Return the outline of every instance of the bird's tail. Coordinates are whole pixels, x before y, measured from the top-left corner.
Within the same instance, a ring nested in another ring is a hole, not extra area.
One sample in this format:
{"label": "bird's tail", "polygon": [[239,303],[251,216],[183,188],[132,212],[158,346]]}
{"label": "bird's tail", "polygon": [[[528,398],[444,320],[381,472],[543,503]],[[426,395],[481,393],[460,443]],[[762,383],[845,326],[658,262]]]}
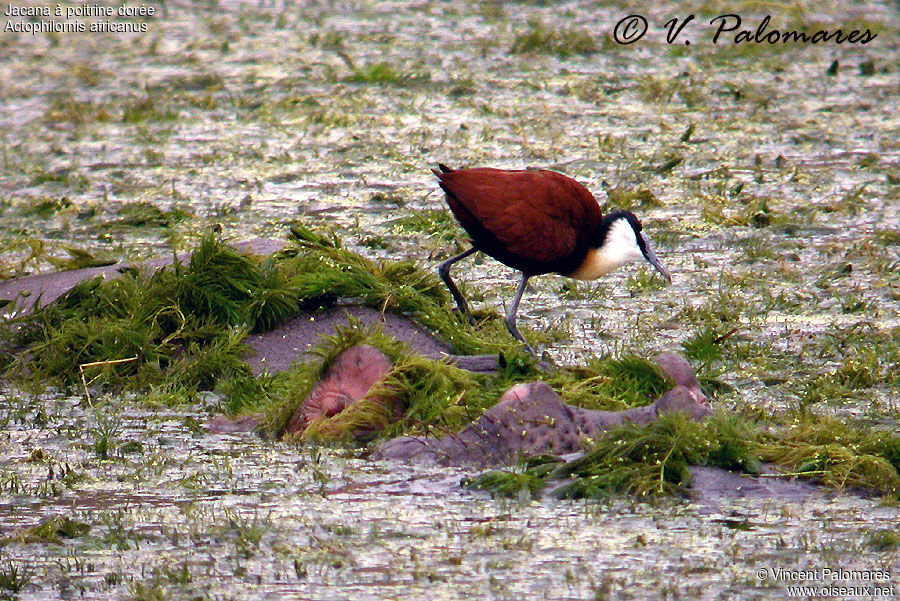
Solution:
{"label": "bird's tail", "polygon": [[437,164],[440,171],[436,169],[432,169],[432,171],[440,180],[442,173],[448,173],[454,171],[442,163]]}

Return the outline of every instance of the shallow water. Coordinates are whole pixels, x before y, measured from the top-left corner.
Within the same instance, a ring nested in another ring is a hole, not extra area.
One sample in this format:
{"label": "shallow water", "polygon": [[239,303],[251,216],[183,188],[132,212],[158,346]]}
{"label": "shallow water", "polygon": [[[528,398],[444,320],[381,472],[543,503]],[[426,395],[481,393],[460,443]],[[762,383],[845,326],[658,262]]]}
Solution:
{"label": "shallow water", "polygon": [[[197,434],[196,415],[126,411],[110,406],[84,411],[77,399],[43,403],[53,409],[44,427],[27,426],[34,414],[13,417],[1,443],[5,491],[0,506],[0,536],[9,537],[54,515],[89,525],[89,532],[55,542],[5,542],[3,558],[31,568],[34,577],[19,599],[48,599],[76,597],[116,598],[124,591],[165,591],[166,598],[255,598],[366,599],[458,597],[464,595],[503,599],[525,595],[551,599],[682,597],[709,599],[736,596],[761,599],[784,594],[784,586],[757,578],[758,569],[898,569],[895,551],[878,552],[865,544],[867,532],[896,527],[896,510],[852,495],[817,494],[800,504],[775,500],[665,501],[655,506],[620,500],[605,504],[495,499],[459,487],[466,470],[420,468],[354,459],[344,451],[309,449],[233,436]],[[92,447],[97,422],[119,418],[114,445],[140,440],[142,449],[100,459]],[[10,491],[11,475],[16,474],[22,490]],[[41,486],[56,482],[60,487],[52,493]]]}
{"label": "shallow water", "polygon": [[[739,326],[726,356],[706,367],[734,389],[716,401],[735,410],[778,411],[801,404],[803,386],[871,349],[897,347],[900,310],[900,137],[900,90],[898,86],[900,17],[890,3],[798,2],[785,9],[753,2],[609,6],[586,3],[454,5],[434,2],[202,3],[166,2],[167,15],[149,20],[149,33],[128,35],[4,35],[0,40],[0,269],[8,276],[29,253],[25,240],[40,241],[53,257],[66,257],[66,244],[122,259],[165,254],[172,234],[190,237],[216,223],[232,238],[283,237],[287,223],[299,218],[332,225],[349,245],[370,257],[414,257],[434,266],[466,243],[433,239],[428,231],[398,230],[393,220],[443,203],[429,169],[436,164],[555,168],[583,181],[604,204],[609,188],[647,188],[660,203],[634,207],[675,281],[660,290],[637,265],[559,298],[565,279],[536,277],[519,311],[525,337],[550,332],[544,343],[556,361],[576,363],[599,352],[675,350],[721,311],[723,332]],[[188,410],[150,412],[134,400],[47,396],[8,393],[0,403],[0,530],[7,537],[54,515],[89,524],[88,534],[55,542],[8,542],[0,548],[0,564],[31,571],[20,599],[93,598],[282,598],[338,599],[423,598],[784,598],[784,583],[757,579],[759,567],[889,569],[898,585],[897,549],[870,545],[871,532],[898,529],[898,510],[847,493],[794,504],[735,500],[715,508],[679,501],[652,506],[621,500],[608,504],[498,501],[456,486],[466,470],[428,470],[367,462],[348,453],[206,434],[198,427],[218,408],[214,397]],[[774,27],[873,27],[879,38],[865,47],[713,45],[705,25],[714,15],[734,11],[754,26],[770,10]],[[876,383],[814,404],[811,411],[858,417],[897,430],[897,367],[875,357]],[[600,50],[590,55],[516,54],[510,50],[530,17],[551,30],[584,28]],[[504,307],[514,292],[517,277],[489,259],[458,268],[478,307]],[[124,205],[143,201],[194,215],[170,228],[116,226]],[[621,47],[607,37],[624,14],[643,11],[654,27],[644,41]],[[690,46],[666,44],[660,23],[696,12]],[[114,442],[106,460],[94,448],[105,432]],[[768,207],[769,225],[752,221],[762,201]],[[23,266],[26,271],[54,269],[42,257]],[[36,213],[34,207],[49,199],[60,208]],[[824,75],[835,58],[841,63],[837,77]],[[868,58],[875,63],[871,76],[859,71]],[[670,170],[660,168],[675,155],[683,161]]]}

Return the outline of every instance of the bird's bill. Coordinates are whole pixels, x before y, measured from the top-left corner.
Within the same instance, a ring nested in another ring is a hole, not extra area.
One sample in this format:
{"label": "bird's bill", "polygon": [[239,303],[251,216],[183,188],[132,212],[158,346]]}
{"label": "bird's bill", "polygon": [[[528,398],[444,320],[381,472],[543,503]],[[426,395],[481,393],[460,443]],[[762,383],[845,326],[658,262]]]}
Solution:
{"label": "bird's bill", "polygon": [[644,245],[642,250],[645,258],[669,283],[673,282],[671,276],[667,269],[663,266],[654,252],[646,235],[642,231],[640,234],[643,240]]}

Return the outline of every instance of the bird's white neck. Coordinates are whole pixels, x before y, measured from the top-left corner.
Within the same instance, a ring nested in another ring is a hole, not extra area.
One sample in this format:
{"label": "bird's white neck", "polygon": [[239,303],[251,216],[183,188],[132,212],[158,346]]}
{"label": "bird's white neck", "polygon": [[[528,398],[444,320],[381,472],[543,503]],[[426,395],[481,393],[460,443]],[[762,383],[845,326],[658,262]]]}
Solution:
{"label": "bird's white neck", "polygon": [[594,280],[628,263],[639,261],[643,258],[634,230],[625,218],[613,222],[601,247],[589,249],[581,265],[573,272],[567,275],[572,278],[583,280]]}

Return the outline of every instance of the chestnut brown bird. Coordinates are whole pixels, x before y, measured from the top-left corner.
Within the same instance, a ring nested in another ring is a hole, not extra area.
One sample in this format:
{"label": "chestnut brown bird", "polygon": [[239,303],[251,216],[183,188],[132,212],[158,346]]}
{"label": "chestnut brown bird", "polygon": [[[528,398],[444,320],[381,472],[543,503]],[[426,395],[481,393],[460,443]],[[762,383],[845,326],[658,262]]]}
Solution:
{"label": "chestnut brown bird", "polygon": [[594,280],[623,265],[645,259],[670,283],[672,278],[655,255],[638,219],[629,211],[617,211],[603,216],[595,198],[582,184],[562,174],[544,170],[504,170],[491,168],[453,169],[439,163],[439,170],[434,170],[452,213],[471,238],[473,247],[441,263],[438,270],[461,312],[473,320],[466,301],[450,277],[450,267],[478,250],[523,273],[515,297],[506,315],[505,323],[512,336],[523,343],[528,351],[533,352],[516,328],[516,313],[529,278],[546,273],[555,273],[581,280]]}

